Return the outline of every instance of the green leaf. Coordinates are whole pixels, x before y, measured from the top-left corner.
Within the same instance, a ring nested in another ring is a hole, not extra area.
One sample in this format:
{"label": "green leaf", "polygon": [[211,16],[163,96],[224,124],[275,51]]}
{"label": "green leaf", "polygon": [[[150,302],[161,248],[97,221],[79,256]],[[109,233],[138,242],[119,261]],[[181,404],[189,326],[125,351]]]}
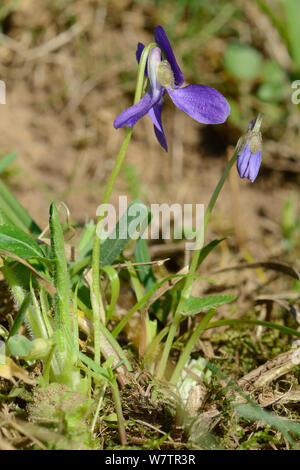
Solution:
{"label": "green leaf", "polygon": [[277,329],[278,330],[285,334],[289,334],[298,337],[300,337],[300,331],[278,324],[271,322],[260,320],[246,320],[230,319],[226,319],[224,320],[220,320],[210,323],[207,327],[207,329],[215,328],[220,326],[229,325],[248,325],[246,324],[253,325],[260,325],[269,328]]}
{"label": "green leaf", "polygon": [[5,155],[0,161],[0,174],[4,171],[5,171],[8,166],[17,158],[17,154],[15,153],[10,153],[12,154]]}
{"label": "green leaf", "polygon": [[287,33],[286,26],[284,23],[283,18],[279,17],[283,15],[278,15],[278,10],[277,12],[274,8],[274,4],[271,3],[269,7],[268,3],[264,0],[255,0],[258,5],[266,16],[268,16],[271,22],[275,27],[278,31],[281,37],[283,38],[284,42],[287,42]]}
{"label": "green leaf", "polygon": [[283,3],[285,10],[286,19],[287,23],[287,29],[286,27],[290,49],[291,54],[294,61],[295,67],[297,72],[300,73],[300,51],[299,47],[300,41],[300,30],[299,26],[300,12],[300,5],[299,0],[285,0]]}
{"label": "green leaf", "polygon": [[34,258],[43,258],[43,253],[39,245],[26,233],[22,230],[16,226],[4,224],[5,225],[0,225],[0,249],[11,253],[23,259]]}
{"label": "green leaf", "polygon": [[111,286],[111,296],[110,303],[107,308],[106,313],[106,324],[108,323],[114,311],[116,303],[118,299],[120,291],[120,282],[118,274],[116,270],[111,266],[105,266],[100,269],[105,272],[109,279]]}
{"label": "green leaf", "polygon": [[95,226],[94,221],[89,221],[84,227],[77,245],[78,255],[77,259],[78,261],[83,259],[87,254],[87,252],[91,250],[91,247],[93,242],[93,238],[95,231]]}
{"label": "green leaf", "polygon": [[28,293],[25,297],[22,303],[14,321],[14,323],[9,334],[8,340],[12,336],[16,335],[19,329],[22,324],[26,314],[28,308],[30,304],[31,298],[30,293]]}
{"label": "green leaf", "polygon": [[279,85],[283,85],[286,81],[287,80],[287,76],[285,72],[275,61],[271,60],[267,60],[264,64],[262,70],[262,77],[265,82],[274,83]]}
{"label": "green leaf", "polygon": [[234,405],[234,409],[239,416],[251,421],[263,421],[267,424],[278,430],[286,437],[290,440],[292,440],[288,433],[294,434],[296,436],[300,436],[300,423],[284,418],[282,418],[273,413],[264,410],[255,404],[254,407],[251,402],[250,404],[238,404]]}
{"label": "green leaf", "polygon": [[263,101],[272,103],[273,102],[280,102],[285,99],[290,92],[289,90],[290,86],[287,76],[283,69],[274,61],[268,59],[264,64],[261,75],[263,82],[260,86],[257,92],[257,96]]}
{"label": "green leaf", "polygon": [[37,236],[41,234],[41,230],[33,220],[27,211],[18,201],[7,187],[4,182],[0,180],[0,208],[5,214],[13,224],[17,225],[20,228],[31,233],[32,235]]}
{"label": "green leaf", "polygon": [[29,355],[30,352],[33,348],[34,347],[31,341],[24,336],[19,334],[16,334],[8,339],[7,344],[8,347],[11,354],[11,355],[15,356],[19,356],[21,357]]}
{"label": "green leaf", "polygon": [[272,103],[275,102],[279,102],[283,101],[286,95],[286,92],[283,87],[282,87],[275,83],[264,83],[258,88],[257,93],[257,95],[259,99],[263,101]]}
{"label": "green leaf", "polygon": [[[125,214],[123,214],[112,233],[101,244],[101,249],[100,253],[101,258],[100,262],[101,266],[107,266],[112,264],[118,257],[132,238],[128,232],[129,225],[136,220],[136,213],[143,214],[140,218],[141,222],[140,236],[143,234],[150,220],[151,214],[149,208],[141,202],[137,200],[132,202],[128,208]],[[91,254],[93,241],[92,238],[95,227],[91,226],[88,232],[84,231],[83,238],[80,239],[79,246],[81,251],[76,262],[71,264],[70,275],[73,284],[79,280],[74,276],[81,271],[91,263]]]}
{"label": "green leaf", "polygon": [[99,378],[109,381],[112,379],[107,371],[107,370],[100,366],[94,361],[90,358],[81,352],[77,350],[67,329],[65,329],[65,332],[68,343],[70,347],[76,356],[87,366],[99,375]]}
{"label": "green leaf", "polygon": [[201,249],[200,254],[198,261],[198,268],[204,260],[215,247],[219,245],[218,244],[225,240],[228,237],[223,237],[225,238],[217,239],[216,239],[212,241],[206,245]]}
{"label": "green leaf", "polygon": [[[143,265],[141,266],[137,266],[137,272],[140,279],[145,288],[146,291],[150,290],[156,283],[156,279],[154,275],[152,270],[151,265]],[[137,242],[136,247],[134,253],[135,261],[138,263],[144,263],[152,261],[149,254],[147,243],[145,239],[140,238]]]}
{"label": "green leaf", "polygon": [[125,247],[132,238],[129,232],[130,224],[136,220],[138,214],[140,214],[140,218],[141,222],[140,227],[140,236],[143,234],[150,220],[151,213],[148,207],[140,201],[136,200],[129,206],[125,214],[123,214],[116,226],[114,231],[109,236],[101,245],[101,266],[110,265],[122,252]]}
{"label": "green leaf", "polygon": [[230,44],[227,48],[224,55],[224,63],[225,67],[229,73],[239,80],[254,80],[258,75],[260,71],[262,64],[262,58],[261,54],[257,50],[250,46],[238,44]]}
{"label": "green leaf", "polygon": [[191,296],[186,300],[184,304],[183,309],[180,313],[187,315],[193,315],[197,313],[209,310],[209,309],[217,307],[224,304],[229,303],[236,299],[236,296],[215,296],[199,297],[201,298]]}
{"label": "green leaf", "polygon": [[[57,346],[59,353],[66,358],[69,354],[68,345],[65,337],[64,330],[71,332],[70,303],[70,286],[64,242],[63,232],[57,209],[53,202],[50,207],[50,214],[49,223],[51,238],[51,243],[53,259],[55,267],[55,285],[57,292],[55,313]],[[62,362],[61,366],[65,366],[64,360]],[[63,328],[63,323],[66,326]]]}
{"label": "green leaf", "polygon": [[5,225],[3,224],[10,225],[14,225],[13,223],[2,209],[0,209],[0,225]]}

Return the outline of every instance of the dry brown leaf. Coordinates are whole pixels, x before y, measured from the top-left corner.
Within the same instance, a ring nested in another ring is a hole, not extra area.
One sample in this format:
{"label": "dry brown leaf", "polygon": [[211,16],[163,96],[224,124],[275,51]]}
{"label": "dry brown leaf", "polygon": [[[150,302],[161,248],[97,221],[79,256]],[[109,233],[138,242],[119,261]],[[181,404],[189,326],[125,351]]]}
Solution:
{"label": "dry brown leaf", "polygon": [[286,352],[282,353],[266,363],[242,377],[237,384],[244,390],[251,391],[264,387],[269,384],[273,381],[289,372],[300,363],[300,348],[296,348]]}
{"label": "dry brown leaf", "polygon": [[13,381],[14,377],[18,378],[24,381],[25,383],[33,385],[37,382],[36,381],[30,378],[27,372],[22,368],[17,365],[11,358],[7,357],[6,356],[5,363],[6,364],[0,365],[0,377]]}

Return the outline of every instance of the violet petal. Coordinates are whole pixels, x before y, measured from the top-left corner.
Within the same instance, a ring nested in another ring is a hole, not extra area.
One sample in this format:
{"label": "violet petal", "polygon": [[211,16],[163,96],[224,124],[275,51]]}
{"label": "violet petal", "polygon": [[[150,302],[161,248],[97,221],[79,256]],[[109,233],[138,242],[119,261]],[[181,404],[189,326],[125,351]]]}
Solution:
{"label": "violet petal", "polygon": [[198,122],[206,124],[217,124],[225,122],[230,112],[230,107],[224,96],[215,89],[211,87],[203,85],[191,85],[182,88],[178,88],[173,91],[167,88],[168,93],[175,105]]}
{"label": "violet petal", "polygon": [[248,176],[251,182],[254,182],[258,174],[260,168],[261,162],[261,150],[258,150],[256,153],[252,154],[251,155],[249,163],[249,176]]}
{"label": "violet petal", "polygon": [[162,48],[171,67],[174,74],[174,78],[177,86],[181,86],[184,82],[184,78],[183,74],[180,69],[175,58],[171,45],[165,32],[162,26],[155,26],[155,40],[158,45]]}
{"label": "violet petal", "polygon": [[136,104],[128,108],[121,113],[116,118],[114,122],[114,127],[117,129],[126,125],[129,126],[134,126],[135,123],[149,112],[149,110],[161,99],[161,94],[157,94],[156,96],[153,96],[149,88],[146,93],[140,101]]}
{"label": "violet petal", "polygon": [[167,143],[164,131],[162,125],[161,115],[163,103],[163,102],[162,98],[158,103],[153,106],[149,111],[148,114],[152,121],[154,125],[154,129],[157,139],[160,144],[165,150],[166,151],[168,151]]}
{"label": "violet petal", "polygon": [[237,158],[237,167],[239,175],[242,178],[248,177],[249,162],[251,157],[251,153],[249,141],[244,147],[241,152],[240,154]]}
{"label": "violet petal", "polygon": [[[136,54],[136,59],[138,63],[139,64],[144,47],[145,48],[144,44],[139,42],[137,47]],[[145,73],[144,73],[147,78],[148,75],[147,70],[147,66],[148,60],[147,60],[145,68]]]}

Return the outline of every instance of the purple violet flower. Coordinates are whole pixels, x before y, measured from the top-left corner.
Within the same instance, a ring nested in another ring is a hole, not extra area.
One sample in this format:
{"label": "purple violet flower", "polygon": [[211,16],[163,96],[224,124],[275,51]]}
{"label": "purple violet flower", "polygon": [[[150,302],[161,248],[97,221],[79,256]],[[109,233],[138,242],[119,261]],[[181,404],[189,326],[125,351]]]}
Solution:
{"label": "purple violet flower", "polygon": [[241,178],[248,178],[252,182],[254,182],[258,174],[260,168],[261,162],[261,158],[262,138],[260,130],[261,123],[262,119],[262,115],[260,113],[256,119],[256,120],[251,121],[246,134],[239,140],[237,148],[238,148],[237,167],[238,173]]}
{"label": "purple violet flower", "polygon": [[[230,112],[230,107],[226,99],[215,89],[211,87],[203,85],[189,85],[180,89],[184,81],[183,75],[176,61],[172,48],[165,32],[161,26],[155,27],[155,41],[161,47],[155,47],[149,52],[145,74],[149,80],[149,85],[145,94],[138,103],[128,108],[118,115],[114,122],[114,127],[117,129],[126,125],[133,126],[140,119],[148,113],[154,125],[154,130],[158,141],[167,152],[167,144],[166,139],[162,125],[161,114],[165,93],[167,92],[176,106],[198,122],[206,124],[217,124],[225,122]],[[138,43],[136,55],[138,63],[140,61],[141,55],[145,46],[141,43]]]}

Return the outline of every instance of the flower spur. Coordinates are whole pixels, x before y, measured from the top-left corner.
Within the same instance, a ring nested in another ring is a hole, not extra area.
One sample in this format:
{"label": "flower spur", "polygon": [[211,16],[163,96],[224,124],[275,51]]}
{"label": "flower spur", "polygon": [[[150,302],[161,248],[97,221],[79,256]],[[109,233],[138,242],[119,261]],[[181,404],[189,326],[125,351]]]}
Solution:
{"label": "flower spur", "polygon": [[[215,89],[211,87],[203,85],[190,85],[181,88],[184,82],[184,78],[175,58],[172,48],[165,32],[161,26],[155,27],[155,39],[157,46],[151,49],[149,53],[145,73],[149,80],[149,85],[145,94],[138,103],[128,108],[118,115],[114,122],[114,127],[117,129],[126,126],[134,126],[137,121],[147,114],[148,114],[154,125],[154,130],[158,141],[167,152],[167,144],[165,134],[162,125],[161,115],[165,92],[167,92],[174,104],[183,111],[199,123],[210,124],[219,124],[225,122],[230,112],[230,107],[226,99]],[[136,54],[137,60],[139,62],[145,46],[139,42]]]}

